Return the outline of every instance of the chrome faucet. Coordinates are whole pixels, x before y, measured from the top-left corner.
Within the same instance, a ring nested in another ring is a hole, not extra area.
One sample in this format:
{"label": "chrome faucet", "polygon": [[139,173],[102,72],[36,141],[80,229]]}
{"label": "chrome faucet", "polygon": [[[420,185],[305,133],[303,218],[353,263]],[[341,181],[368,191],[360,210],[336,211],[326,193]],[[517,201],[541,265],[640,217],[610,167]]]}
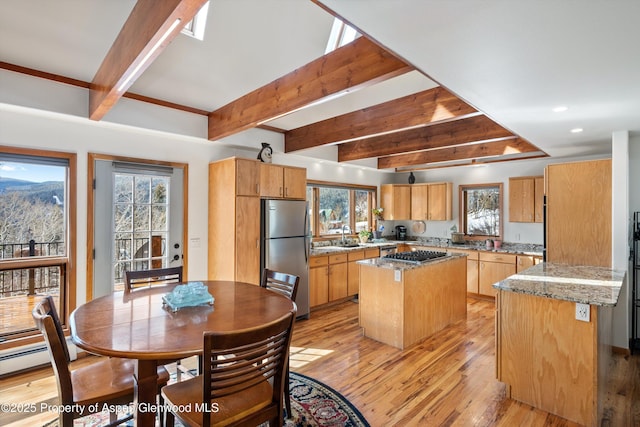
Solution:
{"label": "chrome faucet", "polygon": [[346,242],[345,237],[345,227],[349,228],[349,226],[347,225],[343,225],[341,230],[342,232],[342,239],[341,241],[343,245]]}

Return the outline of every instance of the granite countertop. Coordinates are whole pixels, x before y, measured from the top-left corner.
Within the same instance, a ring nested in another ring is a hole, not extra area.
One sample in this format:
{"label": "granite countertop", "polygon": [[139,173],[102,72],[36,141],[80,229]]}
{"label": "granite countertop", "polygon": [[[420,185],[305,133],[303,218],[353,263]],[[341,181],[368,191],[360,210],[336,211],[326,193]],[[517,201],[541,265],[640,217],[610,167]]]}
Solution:
{"label": "granite countertop", "polygon": [[395,270],[402,270],[402,271],[420,268],[443,262],[445,262],[455,258],[466,257],[466,254],[447,254],[446,256],[437,258],[420,263],[412,263],[382,258],[375,258],[356,261],[357,264]]}
{"label": "granite countertop", "polygon": [[592,305],[613,306],[617,304],[621,288],[625,278],[626,272],[621,270],[614,270],[610,268],[591,266],[572,266],[545,262],[533,266],[520,273],[511,276],[493,285],[496,289]]}
{"label": "granite countertop", "polygon": [[360,250],[368,248],[404,244],[411,246],[424,246],[441,248],[445,250],[452,250],[459,249],[489,252],[525,255],[542,256],[542,245],[522,243],[513,243],[503,242],[501,249],[486,249],[484,242],[460,244],[452,244],[449,239],[431,238],[427,240],[413,240],[401,241],[386,239],[380,239],[353,247],[344,247],[334,244],[329,244],[322,246],[314,246],[311,250],[311,256],[326,255]]}

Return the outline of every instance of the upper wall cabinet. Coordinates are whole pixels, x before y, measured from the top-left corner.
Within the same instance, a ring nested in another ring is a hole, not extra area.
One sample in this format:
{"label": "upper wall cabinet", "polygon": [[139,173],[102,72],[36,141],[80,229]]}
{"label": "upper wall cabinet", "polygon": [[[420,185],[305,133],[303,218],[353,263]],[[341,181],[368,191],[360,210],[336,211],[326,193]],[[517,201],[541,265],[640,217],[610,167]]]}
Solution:
{"label": "upper wall cabinet", "polygon": [[406,220],[410,219],[411,209],[411,187],[408,185],[385,184],[381,186],[381,206],[383,209],[383,215],[386,220]]}
{"label": "upper wall cabinet", "polygon": [[306,199],[306,169],[300,168],[261,163],[260,166],[260,182],[261,186],[260,193],[260,197],[273,198],[302,199]]}
{"label": "upper wall cabinet", "polygon": [[411,220],[417,220],[443,221],[452,219],[452,183],[428,183],[424,184],[416,184],[411,187]]}
{"label": "upper wall cabinet", "polygon": [[528,177],[513,177],[509,178],[509,222],[532,222],[543,223],[544,178],[540,176]]}
{"label": "upper wall cabinet", "polygon": [[237,158],[226,160],[229,165],[233,164],[238,165],[234,168],[236,181],[236,195],[249,196],[254,196],[266,198],[306,199],[306,169],[302,168],[263,163],[256,160]]}

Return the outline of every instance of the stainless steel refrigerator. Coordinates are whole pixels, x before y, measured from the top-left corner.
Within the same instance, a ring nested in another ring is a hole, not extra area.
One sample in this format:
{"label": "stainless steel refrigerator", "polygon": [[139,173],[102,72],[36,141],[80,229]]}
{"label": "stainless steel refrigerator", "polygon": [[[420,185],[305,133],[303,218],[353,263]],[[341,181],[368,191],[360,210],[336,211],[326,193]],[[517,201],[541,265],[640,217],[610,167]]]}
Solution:
{"label": "stainless steel refrigerator", "polygon": [[261,248],[261,272],[265,268],[296,275],[300,277],[299,285],[296,300],[298,318],[309,318],[309,293],[308,264],[310,249],[310,239],[308,209],[306,201],[266,199],[261,202],[261,231],[262,235]]}

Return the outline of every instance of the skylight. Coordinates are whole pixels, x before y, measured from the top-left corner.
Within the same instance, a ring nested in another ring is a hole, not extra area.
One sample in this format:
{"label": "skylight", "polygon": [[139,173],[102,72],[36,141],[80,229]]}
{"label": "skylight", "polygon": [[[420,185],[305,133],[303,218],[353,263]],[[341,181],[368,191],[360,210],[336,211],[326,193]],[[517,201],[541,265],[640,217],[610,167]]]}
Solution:
{"label": "skylight", "polygon": [[330,52],[355,40],[355,39],[361,35],[354,29],[339,19],[335,18],[330,34],[327,46],[325,51],[325,55]]}
{"label": "skylight", "polygon": [[189,21],[182,30],[181,33],[200,40],[203,40],[207,19],[208,10],[209,6],[209,1],[207,1],[201,8],[191,21]]}

